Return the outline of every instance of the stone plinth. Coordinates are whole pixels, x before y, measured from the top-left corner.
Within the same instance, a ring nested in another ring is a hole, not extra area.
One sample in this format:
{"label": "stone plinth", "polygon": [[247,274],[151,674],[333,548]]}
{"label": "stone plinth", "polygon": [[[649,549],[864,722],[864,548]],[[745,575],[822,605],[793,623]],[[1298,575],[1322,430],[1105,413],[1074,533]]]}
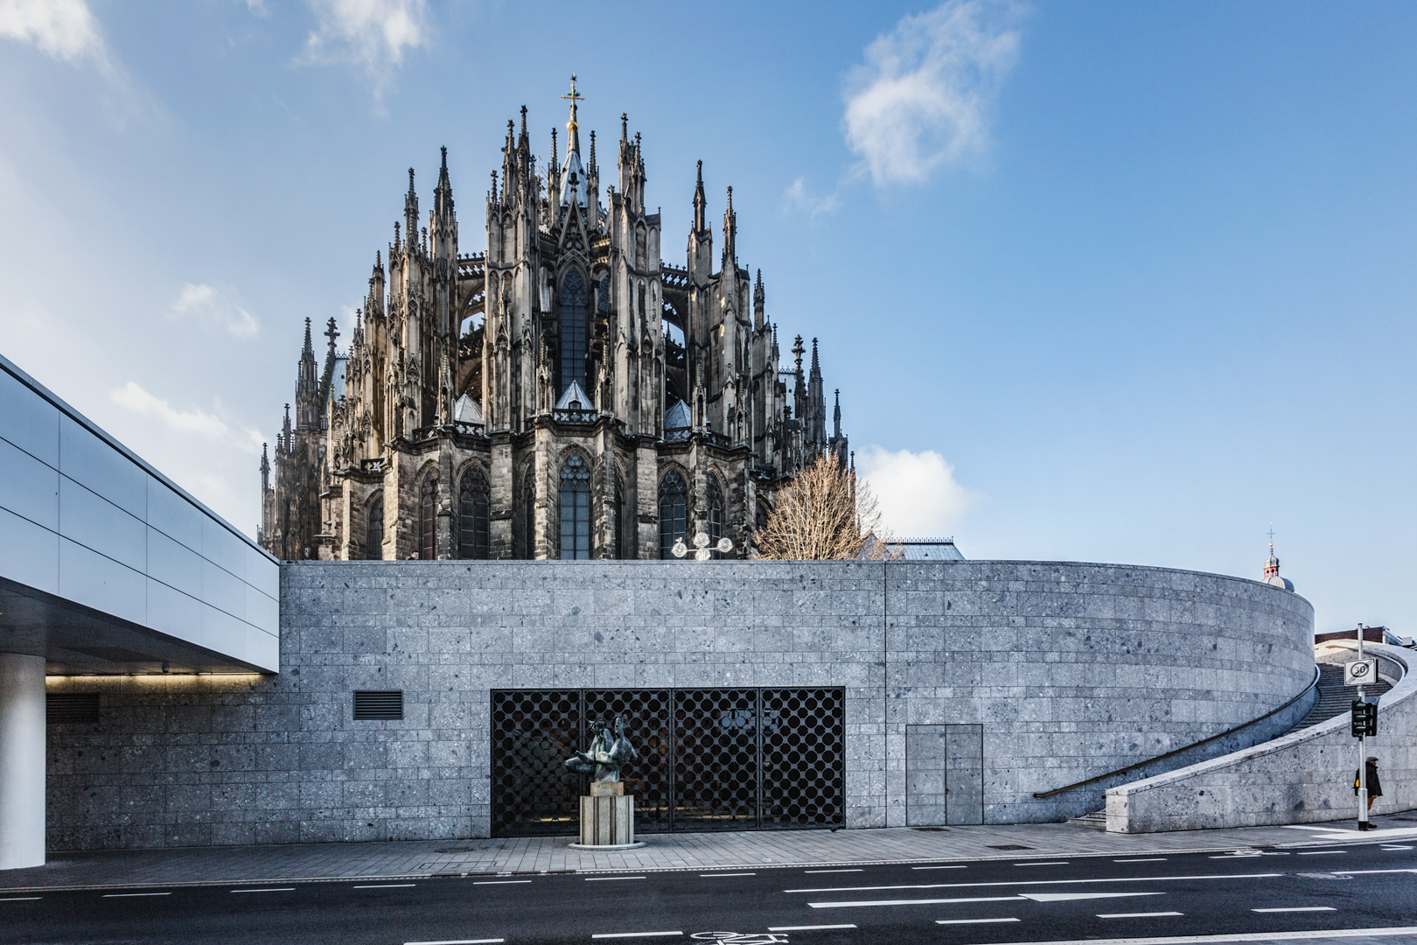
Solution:
{"label": "stone plinth", "polygon": [[626,848],[640,845],[634,838],[634,796],[624,794],[623,782],[593,782],[590,787],[591,793],[580,798],[580,832],[579,843],[575,846],[606,848]]}

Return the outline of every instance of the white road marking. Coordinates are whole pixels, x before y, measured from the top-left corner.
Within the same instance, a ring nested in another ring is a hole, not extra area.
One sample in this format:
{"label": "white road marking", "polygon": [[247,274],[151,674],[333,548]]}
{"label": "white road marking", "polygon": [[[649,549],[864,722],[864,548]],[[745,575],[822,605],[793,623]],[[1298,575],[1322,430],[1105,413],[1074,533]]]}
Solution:
{"label": "white road marking", "polygon": [[528,879],[526,880],[504,880],[482,881],[474,881],[473,885],[493,885],[516,884],[528,884],[532,881]]}
{"label": "white road marking", "polygon": [[607,933],[592,934],[592,939],[598,939],[638,938],[651,937],[662,937],[683,936],[683,931],[662,931],[658,932]]}
{"label": "white road marking", "polygon": [[417,885],[416,883],[408,883],[404,884],[382,884],[356,885],[351,888],[355,889],[373,889],[396,888],[411,888]]}
{"label": "white road marking", "polygon": [[103,898],[149,897],[171,896],[171,892],[146,892],[144,893],[110,894],[104,894]]}
{"label": "white road marking", "polygon": [[1397,873],[1417,873],[1417,869],[1389,869],[1385,870],[1332,870],[1334,874],[1351,875],[1386,874]]}
{"label": "white road marking", "polygon": [[1164,895],[1160,892],[1125,892],[1121,893],[1046,893],[1022,894],[1022,898],[1042,903],[1117,898]]}
{"label": "white road marking", "polygon": [[18,897],[0,898],[0,902],[27,901],[35,901],[43,898],[39,896],[32,897]]}
{"label": "white road marking", "polygon": [[504,943],[506,939],[500,938],[485,938],[483,939],[455,940],[450,940],[419,942],[407,942],[403,945],[496,945],[496,943]]}
{"label": "white road marking", "polygon": [[1235,933],[1227,934],[1151,937],[1136,937],[1101,939],[1057,940],[1042,942],[1024,942],[1002,943],[1000,945],[1209,945],[1213,943],[1250,942],[1272,942],[1334,938],[1354,938],[1384,936],[1409,936],[1417,933],[1417,926],[1288,932]]}
{"label": "white road marking", "polygon": [[932,865],[930,866],[916,866],[911,868],[914,870],[928,870],[951,869],[964,869],[967,867],[963,865]]}
{"label": "white road marking", "polygon": [[953,919],[947,920],[935,920],[935,924],[947,925],[958,924],[981,924],[1002,923],[1019,922],[1021,919],[1010,917],[1004,918]]}
{"label": "white road marking", "polygon": [[232,889],[231,893],[235,894],[254,893],[262,893],[279,892],[294,891],[296,887],[283,887],[281,888],[259,888],[251,889],[247,888],[239,889]]}
{"label": "white road marking", "polygon": [[1180,912],[1170,911],[1162,912],[1128,913],[1104,914],[1098,914],[1096,917],[1106,919],[1131,918],[1174,916],[1180,916],[1185,915]]}
{"label": "white road marking", "polygon": [[1013,865],[1017,867],[1036,866],[1070,865],[1068,861],[1045,861],[1043,862],[1028,862],[1014,863]]}
{"label": "white road marking", "polygon": [[[1133,882],[1144,883],[1172,881],[1274,878],[1282,877],[1284,873],[1261,873],[1257,874],[1221,874],[1081,879],[940,884],[920,884],[850,887],[837,887],[802,889],[786,889],[783,893],[827,893],[851,891],[885,891],[911,889],[930,889],[1056,885]],[[1417,872],[1417,870],[1393,870],[1373,872]]]}
{"label": "white road marking", "polygon": [[1261,908],[1254,908],[1250,911],[1257,913],[1279,913],[1302,912],[1337,911],[1335,907],[1325,906],[1309,906],[1307,907],[1283,907]]}
{"label": "white road marking", "polygon": [[1408,845],[1387,844],[1381,847],[1382,850],[1387,851],[1399,851],[1412,850],[1414,846]]}
{"label": "white road marking", "polygon": [[1022,897],[1016,896],[999,897],[954,898],[934,899],[896,900],[850,901],[824,902],[812,902],[808,903],[810,907],[815,909],[857,907],[875,907],[917,905],[926,905],[1006,901],[1016,901]]}
{"label": "white road marking", "polygon": [[1344,854],[1349,851],[1343,850],[1320,850],[1318,851],[1301,851],[1296,855],[1319,855]]}
{"label": "white road marking", "polygon": [[767,931],[772,932],[806,931],[811,930],[823,930],[854,929],[858,927],[854,924],[830,924],[826,925],[810,925],[775,927],[769,927]]}
{"label": "white road marking", "polygon": [[611,881],[634,880],[643,880],[647,877],[641,874],[636,876],[620,876],[598,877],[587,877],[585,881]]}
{"label": "white road marking", "polygon": [[859,868],[854,868],[852,869],[834,869],[812,870],[805,870],[805,874],[845,873],[864,872]]}
{"label": "white road marking", "polygon": [[736,873],[718,873],[698,874],[702,878],[729,877],[756,876],[756,872],[738,872]]}
{"label": "white road marking", "polygon": [[1113,863],[1134,863],[1157,862],[1164,862],[1168,859],[1164,857],[1154,857],[1152,858],[1124,859],[1114,859]]}

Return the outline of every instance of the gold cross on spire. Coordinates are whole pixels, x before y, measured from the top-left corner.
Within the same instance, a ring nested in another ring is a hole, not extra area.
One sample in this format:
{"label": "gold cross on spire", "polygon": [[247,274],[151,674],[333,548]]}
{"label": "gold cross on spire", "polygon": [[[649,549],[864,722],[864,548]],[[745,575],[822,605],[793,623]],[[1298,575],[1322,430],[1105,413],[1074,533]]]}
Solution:
{"label": "gold cross on spire", "polygon": [[569,94],[565,94],[560,97],[564,100],[569,100],[571,103],[571,116],[570,123],[572,127],[576,126],[578,101],[584,100],[584,96],[580,95],[576,89],[576,84],[577,78],[575,74],[571,75],[571,89]]}

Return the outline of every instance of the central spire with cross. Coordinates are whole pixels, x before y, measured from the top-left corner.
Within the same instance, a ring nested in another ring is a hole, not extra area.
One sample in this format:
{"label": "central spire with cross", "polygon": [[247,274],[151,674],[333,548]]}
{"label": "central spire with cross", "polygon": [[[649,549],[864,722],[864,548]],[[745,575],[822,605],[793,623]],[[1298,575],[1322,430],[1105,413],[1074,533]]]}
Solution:
{"label": "central spire with cross", "polygon": [[577,76],[572,73],[570,92],[560,97],[564,100],[570,100],[570,118],[567,124],[568,134],[568,155],[572,152],[579,153],[578,125],[577,117],[579,101],[584,100],[584,96],[579,94],[576,88]]}

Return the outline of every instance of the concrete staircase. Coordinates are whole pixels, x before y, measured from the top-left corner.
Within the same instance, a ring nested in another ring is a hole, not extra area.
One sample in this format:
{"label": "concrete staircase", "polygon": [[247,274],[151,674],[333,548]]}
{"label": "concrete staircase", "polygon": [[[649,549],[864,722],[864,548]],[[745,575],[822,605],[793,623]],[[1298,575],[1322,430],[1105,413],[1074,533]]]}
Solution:
{"label": "concrete staircase", "polygon": [[[1343,685],[1344,664],[1351,659],[1356,659],[1356,654],[1349,653],[1340,658],[1341,662],[1319,663],[1318,699],[1310,711],[1291,731],[1299,731],[1350,711],[1352,701],[1356,696],[1357,688]],[[1391,685],[1380,679],[1376,684],[1365,687],[1365,694],[1370,698],[1384,694],[1391,689]]]}

